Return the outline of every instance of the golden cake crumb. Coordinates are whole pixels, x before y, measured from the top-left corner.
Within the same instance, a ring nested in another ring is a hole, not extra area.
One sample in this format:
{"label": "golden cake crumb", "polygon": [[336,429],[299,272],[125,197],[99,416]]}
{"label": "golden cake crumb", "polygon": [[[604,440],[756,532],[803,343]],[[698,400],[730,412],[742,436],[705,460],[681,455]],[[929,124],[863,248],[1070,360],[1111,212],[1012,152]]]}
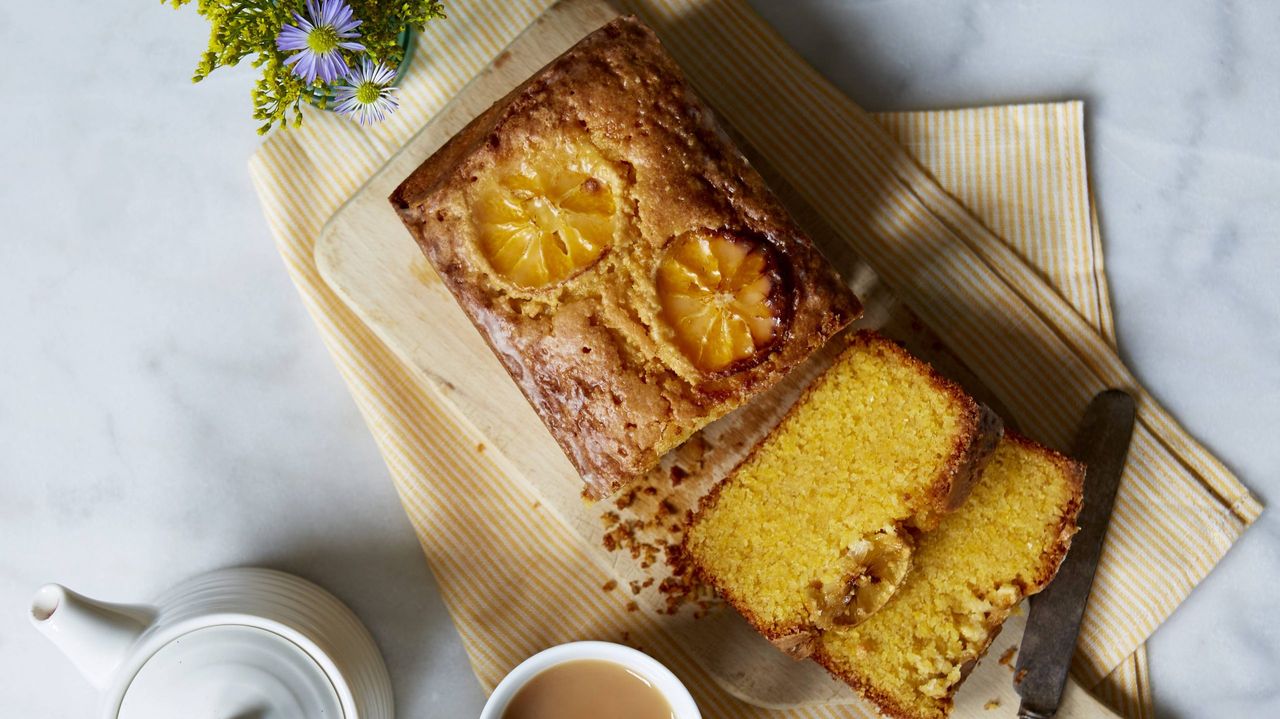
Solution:
{"label": "golden cake crumb", "polygon": [[632,567],[646,576],[630,584],[635,596],[644,599],[640,606],[665,615],[677,614],[688,605],[693,615],[702,616],[717,602],[711,590],[696,579],[692,567],[685,562],[679,551],[693,503],[711,486],[702,460],[710,447],[703,435],[697,434],[637,483],[614,495],[599,515],[604,529],[602,544],[607,551],[619,553],[631,559]]}
{"label": "golden cake crumb", "polygon": [[901,719],[944,719],[952,708],[954,695],[973,664],[984,654],[1001,625],[1023,598],[1040,590],[1052,579],[1069,546],[1081,500],[1083,467],[1065,457],[1011,432],[1003,439],[965,504],[944,518],[937,529],[920,537],[912,571],[899,591],[882,609],[859,626],[824,633],[816,658],[834,674],[842,678],[879,706],[883,713]]}
{"label": "golden cake crumb", "polygon": [[805,657],[814,649],[819,630],[862,623],[893,595],[909,571],[917,530],[930,528],[963,498],[999,436],[999,422],[968,395],[886,337],[859,331],[833,365],[813,383],[780,423],[703,502],[684,543],[698,570],[755,628],[794,656]]}

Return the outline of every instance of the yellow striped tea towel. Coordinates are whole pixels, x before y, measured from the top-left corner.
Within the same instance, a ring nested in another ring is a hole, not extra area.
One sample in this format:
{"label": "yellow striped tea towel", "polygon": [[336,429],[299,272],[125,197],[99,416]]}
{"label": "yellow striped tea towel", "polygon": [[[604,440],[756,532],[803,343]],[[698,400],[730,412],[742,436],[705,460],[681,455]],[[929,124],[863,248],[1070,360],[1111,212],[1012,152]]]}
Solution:
{"label": "yellow striped tea towel", "polygon": [[[878,271],[934,331],[1003,399],[1031,436],[1064,447],[1087,400],[1104,386],[1124,386],[1140,397],[1139,423],[1077,654],[1076,675],[1130,717],[1151,715],[1142,643],[1208,572],[1262,509],[1228,469],[1198,444],[1138,385],[1116,355],[1100,242],[1086,178],[1081,105],[1072,103],[871,116],[838,92],[792,51],[742,0],[628,0],[622,4],[652,25],[707,98]],[[599,590],[605,578],[567,527],[544,511],[522,479],[506,475],[475,447],[474,439],[323,282],[312,256],[323,222],[457,91],[549,4],[548,0],[471,0],[450,5],[450,19],[428,26],[400,92],[401,109],[370,130],[325,113],[309,113],[304,127],[273,134],[250,162],[251,175],[286,265],[380,447],[480,682],[489,689],[517,662],[545,646],[575,638],[624,636],[658,654],[687,681],[708,717],[835,717],[861,711],[845,707],[774,712],[744,705],[725,694],[654,618],[625,609],[625,598]]]}

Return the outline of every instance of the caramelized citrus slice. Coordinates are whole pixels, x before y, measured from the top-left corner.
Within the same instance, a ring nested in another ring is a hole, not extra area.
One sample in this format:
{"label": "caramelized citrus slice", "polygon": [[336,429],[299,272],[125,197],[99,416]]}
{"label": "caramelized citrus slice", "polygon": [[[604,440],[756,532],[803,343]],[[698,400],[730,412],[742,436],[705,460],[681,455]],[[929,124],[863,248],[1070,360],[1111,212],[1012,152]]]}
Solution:
{"label": "caramelized citrus slice", "polygon": [[718,372],[758,358],[775,340],[783,318],[783,290],[775,256],[764,242],[723,232],[692,232],[676,239],[660,262],[657,274],[657,289],[664,319],[674,330],[676,344],[682,353],[701,371]]}
{"label": "caramelized citrus slice", "polygon": [[810,585],[812,610],[815,626],[826,631],[836,626],[856,626],[885,605],[901,586],[912,563],[913,543],[909,535],[900,534],[895,530],[882,530],[856,542],[829,568],[828,576],[817,579]]}
{"label": "caramelized citrus slice", "polygon": [[617,205],[612,187],[601,177],[607,173],[606,161],[586,145],[576,144],[571,146],[547,148],[497,171],[495,178],[482,186],[473,201],[472,215],[477,231],[481,251],[497,274],[517,285],[528,288],[538,288],[561,282],[594,264],[612,243]]}

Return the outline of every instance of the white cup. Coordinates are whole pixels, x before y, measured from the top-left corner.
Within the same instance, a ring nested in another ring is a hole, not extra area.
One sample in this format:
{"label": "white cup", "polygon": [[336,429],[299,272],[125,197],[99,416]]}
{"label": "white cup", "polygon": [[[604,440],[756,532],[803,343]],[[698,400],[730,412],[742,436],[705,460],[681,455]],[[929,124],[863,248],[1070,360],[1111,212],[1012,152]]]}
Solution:
{"label": "white cup", "polygon": [[627,646],[602,641],[582,641],[563,644],[547,649],[525,660],[510,672],[497,686],[482,711],[479,719],[500,719],[514,696],[534,676],[551,667],[568,661],[585,660],[609,661],[624,666],[647,680],[666,698],[672,709],[674,719],[701,719],[700,713],[691,695],[678,678],[666,667],[648,655]]}

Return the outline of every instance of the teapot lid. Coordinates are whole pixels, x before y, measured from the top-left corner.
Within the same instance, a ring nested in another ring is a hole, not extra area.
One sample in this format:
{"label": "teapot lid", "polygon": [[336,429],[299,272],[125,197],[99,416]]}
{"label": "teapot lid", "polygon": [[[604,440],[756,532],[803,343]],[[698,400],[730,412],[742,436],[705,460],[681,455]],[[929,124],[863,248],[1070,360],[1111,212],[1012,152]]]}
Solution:
{"label": "teapot lid", "polygon": [[117,716],[121,719],[169,719],[179,716],[195,719],[341,719],[344,715],[338,696],[328,675],[302,648],[273,631],[244,625],[220,625],[193,630],[160,647],[140,668],[125,691]]}

